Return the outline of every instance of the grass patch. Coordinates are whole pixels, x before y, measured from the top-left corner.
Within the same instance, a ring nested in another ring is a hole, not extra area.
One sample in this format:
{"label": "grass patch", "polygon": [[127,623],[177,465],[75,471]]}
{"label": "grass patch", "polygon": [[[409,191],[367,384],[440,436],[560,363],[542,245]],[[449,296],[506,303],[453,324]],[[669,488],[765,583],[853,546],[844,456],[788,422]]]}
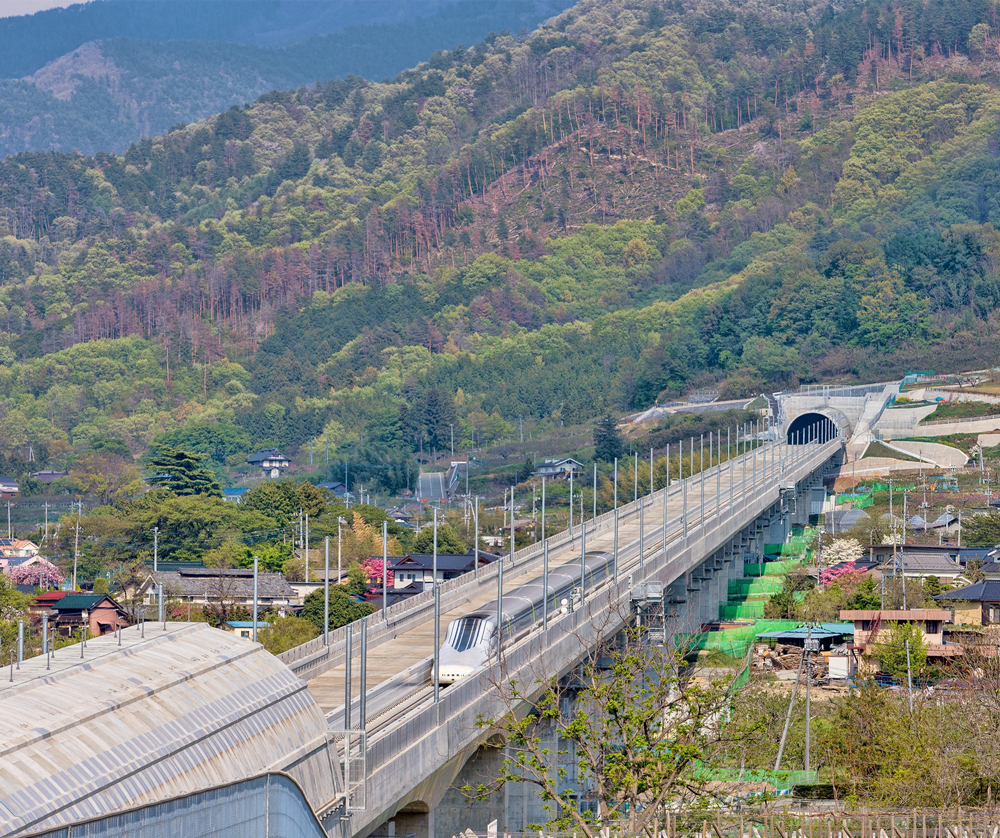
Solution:
{"label": "grass patch", "polygon": [[869,444],[861,459],[874,458],[890,458],[902,461],[920,463],[920,459],[890,448],[882,443],[877,441]]}
{"label": "grass patch", "polygon": [[920,423],[950,419],[987,418],[993,416],[1000,416],[1000,404],[977,402],[953,402],[949,403],[943,402],[939,403],[935,411],[922,419]]}
{"label": "grass patch", "polygon": [[916,437],[897,440],[902,441],[928,443],[936,443],[953,447],[970,456],[973,447],[977,446],[979,433],[972,433],[970,434],[953,434],[936,437]]}

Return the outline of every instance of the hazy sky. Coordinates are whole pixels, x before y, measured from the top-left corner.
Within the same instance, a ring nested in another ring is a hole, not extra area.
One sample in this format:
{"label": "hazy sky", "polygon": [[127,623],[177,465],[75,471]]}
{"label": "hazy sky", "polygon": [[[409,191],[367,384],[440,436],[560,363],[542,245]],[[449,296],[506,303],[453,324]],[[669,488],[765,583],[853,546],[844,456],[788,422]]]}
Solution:
{"label": "hazy sky", "polygon": [[30,14],[45,9],[68,6],[75,2],[80,2],[80,0],[0,0],[0,17],[9,17]]}

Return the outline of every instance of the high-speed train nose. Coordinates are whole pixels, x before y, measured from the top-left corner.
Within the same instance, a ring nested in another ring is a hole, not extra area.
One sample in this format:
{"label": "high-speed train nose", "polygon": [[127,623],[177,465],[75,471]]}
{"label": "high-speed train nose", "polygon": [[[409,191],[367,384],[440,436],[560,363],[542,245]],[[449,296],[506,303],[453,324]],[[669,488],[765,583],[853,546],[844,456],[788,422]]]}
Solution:
{"label": "high-speed train nose", "polygon": [[467,676],[472,672],[472,667],[464,666],[449,665],[440,669],[439,674],[439,684],[450,684]]}

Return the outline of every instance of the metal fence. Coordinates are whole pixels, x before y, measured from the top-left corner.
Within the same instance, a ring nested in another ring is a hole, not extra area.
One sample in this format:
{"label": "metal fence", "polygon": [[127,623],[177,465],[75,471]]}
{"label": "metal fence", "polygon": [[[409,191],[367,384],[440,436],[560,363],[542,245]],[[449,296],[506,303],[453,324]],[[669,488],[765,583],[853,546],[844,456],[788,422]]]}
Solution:
{"label": "metal fence", "polygon": [[327,838],[328,834],[314,814],[301,789],[290,776],[278,773],[269,773],[251,779],[206,790],[46,831],[16,834],[57,838],[258,838]]}

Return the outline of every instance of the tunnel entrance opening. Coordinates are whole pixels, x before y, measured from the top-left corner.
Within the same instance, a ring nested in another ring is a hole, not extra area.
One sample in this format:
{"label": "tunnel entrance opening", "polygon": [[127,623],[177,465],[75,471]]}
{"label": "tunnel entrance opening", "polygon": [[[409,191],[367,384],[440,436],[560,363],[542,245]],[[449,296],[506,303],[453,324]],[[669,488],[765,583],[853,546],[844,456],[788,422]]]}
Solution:
{"label": "tunnel entrance opening", "polygon": [[817,440],[825,442],[837,436],[837,427],[834,421],[825,415],[818,413],[804,413],[790,423],[787,434],[787,443],[797,445],[807,444]]}

